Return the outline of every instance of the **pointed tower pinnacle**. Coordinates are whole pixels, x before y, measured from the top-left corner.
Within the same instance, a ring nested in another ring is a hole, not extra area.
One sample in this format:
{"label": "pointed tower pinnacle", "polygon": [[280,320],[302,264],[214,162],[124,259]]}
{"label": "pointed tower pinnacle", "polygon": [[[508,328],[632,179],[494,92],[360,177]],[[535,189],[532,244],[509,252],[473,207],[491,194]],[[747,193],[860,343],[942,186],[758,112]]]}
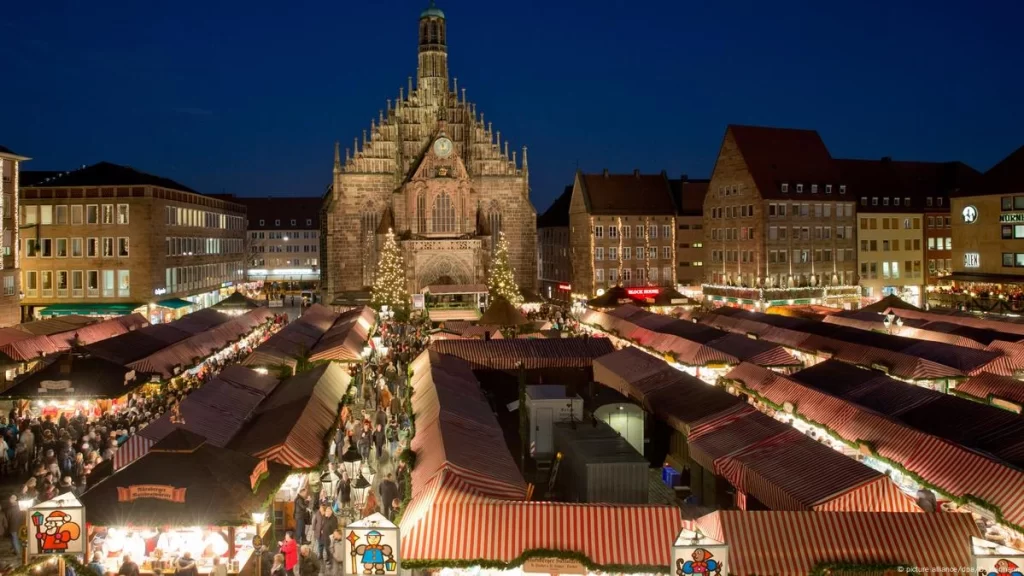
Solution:
{"label": "pointed tower pinnacle", "polygon": [[333,169],[336,174],[341,171],[340,150],[340,143],[336,140],[334,148],[334,164]]}
{"label": "pointed tower pinnacle", "polygon": [[524,173],[528,171],[527,145],[522,147],[522,169]]}

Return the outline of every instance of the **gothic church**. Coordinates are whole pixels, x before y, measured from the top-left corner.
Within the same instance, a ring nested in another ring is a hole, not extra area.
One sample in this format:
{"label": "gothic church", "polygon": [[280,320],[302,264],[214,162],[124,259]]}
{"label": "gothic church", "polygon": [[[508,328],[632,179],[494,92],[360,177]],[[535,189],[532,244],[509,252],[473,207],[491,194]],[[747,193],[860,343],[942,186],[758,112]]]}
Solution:
{"label": "gothic church", "polygon": [[325,197],[322,215],[322,288],[325,303],[349,303],[372,284],[380,247],[388,230],[393,229],[403,250],[409,291],[415,294],[430,285],[466,285],[486,283],[486,272],[498,232],[504,232],[520,287],[534,291],[536,282],[536,213],[529,196],[529,177],[526,146],[518,160],[515,150],[509,155],[508,145],[466,98],[466,89],[449,82],[445,14],[432,3],[419,19],[419,57],[415,87],[410,77],[407,90],[399,89],[397,99],[387,101],[387,107],[343,156],[336,143],[332,186]]}

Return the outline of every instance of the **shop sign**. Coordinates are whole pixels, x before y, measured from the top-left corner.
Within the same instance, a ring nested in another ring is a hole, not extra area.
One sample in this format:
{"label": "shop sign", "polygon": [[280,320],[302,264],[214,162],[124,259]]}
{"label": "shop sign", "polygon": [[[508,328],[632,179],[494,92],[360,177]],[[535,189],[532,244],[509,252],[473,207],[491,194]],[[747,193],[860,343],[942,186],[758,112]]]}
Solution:
{"label": "shop sign", "polygon": [[80,501],[73,494],[69,493],[32,507],[28,512],[28,556],[52,554],[84,554],[86,535],[84,531],[85,523],[85,510]]}
{"label": "shop sign", "polygon": [[118,487],[118,502],[132,502],[138,499],[154,499],[167,501],[175,503],[184,503],[185,501],[187,488],[177,488],[172,486],[162,485],[137,485],[126,487]]}
{"label": "shop sign", "polygon": [[44,393],[50,391],[61,391],[74,392],[74,389],[70,380],[62,380],[58,381],[52,380],[45,380],[40,383],[39,393]]}
{"label": "shop sign", "polygon": [[1001,223],[1020,223],[1024,222],[1024,212],[1018,212],[1014,213],[1007,213],[1001,214],[999,219]]}
{"label": "shop sign", "polygon": [[660,292],[660,288],[627,288],[627,294],[634,297],[643,296],[657,296]]}
{"label": "shop sign", "polygon": [[975,555],[975,568],[974,573],[980,576],[1009,576],[1013,574],[1020,574],[1024,565],[1024,552],[999,544],[972,536],[972,543]]}
{"label": "shop sign", "polygon": [[979,216],[978,211],[976,207],[972,205],[968,205],[962,209],[962,218],[964,222],[968,224],[972,224],[976,222]]}
{"label": "shop sign", "polygon": [[163,295],[167,293],[167,289],[165,288],[157,288],[159,289],[154,289],[154,295],[158,296]]}
{"label": "shop sign", "polygon": [[378,512],[345,526],[346,557],[343,563],[343,572],[348,575],[369,574],[392,576],[397,576],[401,560],[399,547],[400,543],[399,528]]}
{"label": "shop sign", "polygon": [[250,481],[251,487],[254,492],[256,491],[261,480],[269,474],[268,463],[267,459],[263,458],[254,468],[250,476]]}
{"label": "shop sign", "polygon": [[558,289],[562,291],[571,291],[572,288],[571,284],[559,284]]}
{"label": "shop sign", "polygon": [[124,379],[126,384],[135,381],[137,377],[136,371],[134,370],[133,370],[126,373]]}
{"label": "shop sign", "polygon": [[526,573],[545,574],[559,574],[584,575],[589,572],[582,564],[572,559],[554,558],[532,558],[525,561],[522,567],[522,571]]}
{"label": "shop sign", "polygon": [[672,572],[678,576],[720,576],[728,573],[728,556],[729,548],[726,543],[720,542],[703,535],[699,529],[693,530],[684,528],[680,533],[673,547],[673,559]]}
{"label": "shop sign", "polygon": [[980,253],[964,253],[964,268],[980,268]]}
{"label": "shop sign", "polygon": [[425,296],[422,294],[413,294],[412,299],[413,309],[421,310],[425,308]]}

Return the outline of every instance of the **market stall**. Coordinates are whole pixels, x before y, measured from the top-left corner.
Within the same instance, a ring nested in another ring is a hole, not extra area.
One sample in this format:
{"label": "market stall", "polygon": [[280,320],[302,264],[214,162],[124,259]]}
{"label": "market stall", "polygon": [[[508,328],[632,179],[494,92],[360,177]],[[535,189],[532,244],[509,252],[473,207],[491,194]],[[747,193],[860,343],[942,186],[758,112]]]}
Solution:
{"label": "market stall", "polygon": [[265,521],[270,501],[289,473],[286,466],[214,446],[201,436],[179,428],[152,446],[147,454],[88,490],[81,499],[88,513],[89,552],[99,552],[108,572],[117,573],[123,554],[129,554],[146,575],[170,570],[177,559],[189,552],[201,574],[211,573],[214,559],[218,557],[232,575],[243,572],[253,553],[253,537],[265,534],[269,526]]}
{"label": "market stall", "polygon": [[375,314],[372,308],[364,306],[347,311],[340,315],[333,324],[317,341],[309,353],[309,360],[313,362],[325,360],[348,362],[360,362],[363,349],[367,346],[370,332],[375,322]]}
{"label": "market stall", "polygon": [[70,418],[80,413],[91,419],[107,412],[115,412],[125,405],[128,396],[144,382],[144,378],[138,377],[135,371],[113,362],[87,354],[67,353],[50,360],[48,365],[39,370],[23,376],[16,380],[12,387],[0,394],[0,401],[21,402],[30,413],[40,417],[49,416],[56,422],[62,414]]}
{"label": "market stall", "polygon": [[267,369],[286,366],[294,370],[299,360],[310,352],[324,333],[328,331],[338,318],[340,314],[323,305],[315,304],[308,308],[302,316],[288,324],[261,344],[241,363],[246,366]]}

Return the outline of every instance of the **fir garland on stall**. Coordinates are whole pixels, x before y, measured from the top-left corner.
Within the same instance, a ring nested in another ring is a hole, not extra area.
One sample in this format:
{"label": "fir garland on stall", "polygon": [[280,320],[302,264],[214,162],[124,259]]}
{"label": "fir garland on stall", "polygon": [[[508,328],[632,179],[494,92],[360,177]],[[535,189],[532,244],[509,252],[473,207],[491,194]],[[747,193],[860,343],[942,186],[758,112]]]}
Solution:
{"label": "fir garland on stall", "polygon": [[371,306],[379,311],[385,305],[394,310],[398,319],[401,314],[408,314],[410,298],[407,288],[403,259],[392,229],[389,229],[385,237],[371,291]]}
{"label": "fir garland on stall", "polygon": [[525,551],[519,556],[506,563],[487,559],[459,560],[438,559],[434,560],[402,560],[401,565],[404,569],[470,568],[478,566],[485,569],[505,570],[519,567],[531,558],[558,559],[577,562],[592,572],[601,572],[611,574],[671,574],[670,566],[652,565],[595,564],[589,557],[579,552],[563,550],[547,549],[532,549]]}
{"label": "fir garland on stall", "polygon": [[508,245],[503,232],[499,232],[494,254],[491,260],[488,278],[488,287],[489,297],[492,302],[500,298],[504,299],[516,307],[522,306],[524,300],[514,275],[514,271],[511,266],[508,253]]}

